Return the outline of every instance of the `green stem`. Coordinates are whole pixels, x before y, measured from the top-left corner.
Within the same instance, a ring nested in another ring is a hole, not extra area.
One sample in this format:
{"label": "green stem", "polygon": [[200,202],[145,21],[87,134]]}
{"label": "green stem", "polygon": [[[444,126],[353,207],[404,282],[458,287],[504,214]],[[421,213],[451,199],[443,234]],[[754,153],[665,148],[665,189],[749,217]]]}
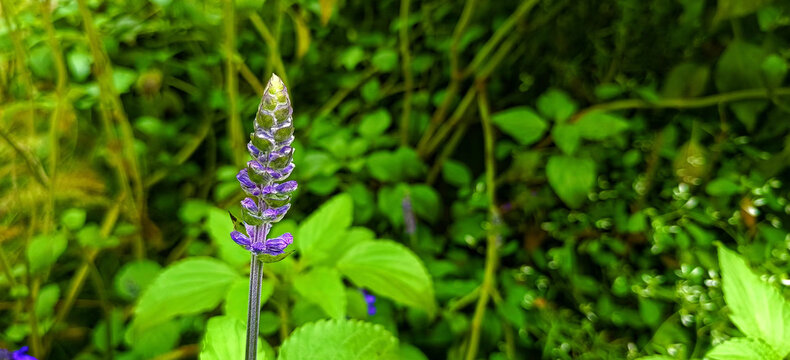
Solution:
{"label": "green stem", "polygon": [[[286,85],[289,84],[283,61],[279,52],[278,43],[274,36],[265,25],[261,17],[256,13],[252,13],[249,17],[253,25],[261,36],[269,49],[270,55],[270,63],[273,63],[274,68],[277,69],[278,74]],[[267,75],[271,71],[267,70]]]}
{"label": "green stem", "polygon": [[473,317],[471,327],[469,345],[466,355],[466,360],[474,360],[477,355],[482,324],[489,298],[495,287],[495,276],[498,260],[498,240],[497,227],[500,222],[495,197],[495,176],[494,137],[486,91],[484,84],[478,83],[480,90],[478,96],[478,104],[483,128],[485,144],[486,192],[488,200],[490,222],[487,234],[485,266],[483,281]]}
{"label": "green stem", "polygon": [[704,97],[692,98],[663,99],[652,102],[640,99],[628,99],[599,104],[591,106],[575,114],[570,120],[571,123],[577,121],[590,112],[599,111],[610,111],[634,109],[648,109],[671,108],[679,109],[708,107],[720,104],[745,100],[762,99],[766,99],[772,96],[790,96],[790,88],[778,88],[771,91],[764,89],[750,89],[712,95]]}
{"label": "green stem", "polygon": [[400,13],[400,26],[399,30],[400,44],[400,49],[402,60],[402,68],[404,79],[404,84],[405,88],[403,109],[400,128],[401,142],[402,145],[408,145],[411,113],[412,92],[413,82],[413,77],[411,69],[411,59],[409,47],[409,19],[408,21],[409,14],[410,0],[401,0]]}
{"label": "green stem", "polygon": [[243,129],[238,111],[238,91],[236,62],[234,58],[236,55],[236,38],[234,0],[225,0],[223,6],[224,39],[225,57],[225,66],[226,74],[225,79],[226,91],[229,103],[227,129],[230,139],[230,147],[236,163],[243,163],[244,159],[244,142]]}
{"label": "green stem", "polygon": [[463,136],[464,136],[469,125],[469,121],[465,121],[457,128],[439,154],[431,168],[427,177],[426,183],[431,186],[438,176],[445,162],[453,153]]}
{"label": "green stem", "polygon": [[445,138],[456,124],[461,121],[467,110],[472,103],[476,95],[476,91],[475,87],[470,87],[464,97],[459,104],[459,105],[450,117],[447,123],[442,126],[428,144],[424,150],[423,155],[427,156],[434,152],[437,147],[442,143]]}

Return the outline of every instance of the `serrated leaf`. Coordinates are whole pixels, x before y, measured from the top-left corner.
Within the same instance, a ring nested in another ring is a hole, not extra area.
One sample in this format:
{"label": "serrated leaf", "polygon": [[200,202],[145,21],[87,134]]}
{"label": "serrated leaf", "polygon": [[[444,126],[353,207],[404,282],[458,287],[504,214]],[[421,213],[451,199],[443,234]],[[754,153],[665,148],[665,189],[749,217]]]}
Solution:
{"label": "serrated leaf", "polygon": [[716,346],[706,354],[706,359],[715,360],[781,360],[783,357],[778,356],[768,345],[756,339],[746,338],[733,338],[722,343]]}
{"label": "serrated leaf", "polygon": [[[199,357],[200,360],[219,360],[242,359],[245,357],[246,338],[246,330],[242,321],[228,316],[217,316],[209,319],[206,329],[206,333],[202,343],[202,348]],[[267,359],[263,350],[269,346],[262,346],[260,339],[256,359],[261,360]]]}
{"label": "serrated leaf", "polygon": [[560,199],[572,208],[578,208],[584,201],[589,193],[595,185],[596,177],[595,163],[589,159],[578,158],[562,155],[558,156],[552,156],[549,160],[546,167],[546,171],[549,183]]}
{"label": "serrated leaf", "polygon": [[358,359],[373,360],[393,360],[398,359],[398,340],[381,326],[356,320],[329,320],[306,324],[296,329],[281,347],[278,360],[317,360],[321,359],[344,360],[354,360]]}
{"label": "serrated leaf", "polygon": [[522,145],[529,145],[535,142],[541,138],[548,127],[547,122],[531,109],[528,107],[515,107],[493,114],[492,117],[492,122],[505,133],[513,137]]}
{"label": "serrated leaf", "polygon": [[195,314],[210,310],[218,306],[232,283],[241,277],[233,269],[226,264],[216,259],[200,257],[195,257],[180,261],[166,268],[154,281],[142,295],[135,309],[134,328],[139,332],[180,315]]}
{"label": "serrated leaf", "polygon": [[397,302],[424,310],[432,317],[436,309],[432,280],[421,260],[410,250],[401,244],[387,240],[363,242],[353,247],[337,263],[338,270],[352,281],[356,286],[366,288],[376,294],[390,298]]}
{"label": "serrated leaf", "polygon": [[790,354],[790,304],[776,288],[764,282],[750,270],[745,261],[734,252],[723,246],[719,246],[719,262],[722,273],[723,291],[725,300],[731,312],[730,319],[744,334],[750,337],[762,339],[778,353],[780,359]]}
{"label": "serrated leaf", "polygon": [[335,319],[344,319],[346,315],[346,309],[347,303],[343,283],[338,272],[334,269],[323,267],[317,267],[298,275],[294,279],[294,287],[301,296],[322,308],[326,314]]}
{"label": "serrated leaf", "polygon": [[344,193],[334,197],[322,205],[301,224],[295,241],[301,253],[301,260],[306,264],[315,263],[325,260],[342,239],[353,219],[353,203],[350,195]]}

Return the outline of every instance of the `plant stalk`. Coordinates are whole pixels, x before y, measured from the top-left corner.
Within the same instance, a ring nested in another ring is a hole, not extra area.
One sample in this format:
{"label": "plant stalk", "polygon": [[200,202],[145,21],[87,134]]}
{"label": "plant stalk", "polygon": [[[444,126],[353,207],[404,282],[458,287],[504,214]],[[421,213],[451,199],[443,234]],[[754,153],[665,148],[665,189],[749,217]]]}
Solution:
{"label": "plant stalk", "polygon": [[259,328],[260,306],[260,294],[263,271],[263,263],[258,259],[257,255],[253,253],[251,257],[250,284],[248,307],[247,329],[246,346],[246,351],[245,360],[256,360],[257,350]]}

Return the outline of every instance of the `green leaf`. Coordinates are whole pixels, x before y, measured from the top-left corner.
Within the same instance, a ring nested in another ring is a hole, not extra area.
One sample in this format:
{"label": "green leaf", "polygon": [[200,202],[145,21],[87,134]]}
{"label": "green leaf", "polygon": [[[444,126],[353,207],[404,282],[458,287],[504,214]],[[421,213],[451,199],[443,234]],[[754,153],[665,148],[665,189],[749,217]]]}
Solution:
{"label": "green leaf", "polygon": [[516,139],[521,145],[529,145],[537,141],[542,137],[548,126],[547,122],[543,119],[530,108],[525,106],[521,107],[515,107],[493,114],[492,119],[493,123],[499,127],[502,131]]}
{"label": "green leaf", "polygon": [[93,61],[91,54],[88,51],[77,48],[75,48],[66,54],[66,60],[68,68],[73,77],[77,82],[81,82],[87,79],[90,74]]}
{"label": "green leaf", "polygon": [[540,96],[537,101],[537,108],[543,115],[554,120],[559,123],[563,122],[576,112],[578,106],[564,91],[556,89],[550,89]]}
{"label": "green leaf", "polygon": [[750,270],[745,261],[734,252],[723,246],[719,246],[719,262],[722,273],[723,291],[725,300],[731,312],[730,318],[740,331],[749,337],[762,339],[778,353],[780,359],[790,354],[790,304],[776,288],[764,282]]}
{"label": "green leaf", "polygon": [[338,261],[337,268],[357,286],[366,288],[379,295],[393,299],[397,302],[424,310],[431,316],[435,313],[436,307],[432,282],[431,278],[422,262],[411,250],[396,242],[387,240],[378,240],[359,243],[351,249]]}
{"label": "green leaf", "polygon": [[249,252],[231,240],[230,234],[233,229],[233,223],[229,217],[227,212],[218,208],[213,207],[207,210],[208,215],[203,227],[218,250],[218,257],[234,267],[239,267],[249,263],[251,256]]}
{"label": "green leaf", "polygon": [[682,98],[695,97],[703,94],[711,72],[707,66],[689,62],[684,62],[672,68],[668,75],[661,92],[664,98]]}
{"label": "green leaf", "polygon": [[[769,79],[765,83],[761,67],[768,54],[760,47],[740,40],[736,40],[729,44],[719,59],[715,71],[715,82],[719,91],[728,92],[744,89],[752,89],[770,87],[775,87],[781,84],[782,79]],[[732,103],[730,106],[738,119],[746,126],[747,130],[751,131],[755,126],[757,114],[767,106],[767,101],[761,100],[751,100]]]}
{"label": "green leaf", "polygon": [[316,263],[325,260],[336,246],[341,242],[347,228],[351,225],[353,218],[353,203],[350,195],[344,193],[334,197],[322,205],[303,222],[294,241],[301,253],[301,260],[306,264]]}
{"label": "green leaf", "polygon": [[590,140],[599,141],[618,134],[630,127],[627,121],[621,117],[609,113],[598,111],[593,111],[586,114],[579,119],[575,125],[577,126],[581,137]]}
{"label": "green leaf", "polygon": [[565,153],[571,155],[574,153],[580,144],[581,140],[580,128],[573,124],[558,124],[552,128],[552,136],[557,147]]}
{"label": "green leaf", "polygon": [[706,359],[715,360],[781,360],[783,357],[777,355],[769,346],[757,339],[745,338],[733,338],[716,346],[706,354]]}
{"label": "green leaf", "polygon": [[57,284],[48,284],[41,288],[36,299],[34,310],[39,320],[47,318],[53,315],[55,305],[60,297],[60,289]]}
{"label": "green leaf", "polygon": [[676,360],[676,358],[664,355],[650,355],[652,356],[647,356],[638,358],[635,360]]}
{"label": "green leaf", "polygon": [[788,66],[787,61],[781,57],[775,54],[771,54],[765,58],[761,65],[761,68],[766,79],[777,79],[767,85],[774,87],[779,86],[785,77],[788,71]]}
{"label": "green leaf", "polygon": [[323,267],[317,267],[298,275],[294,279],[294,286],[298,293],[306,299],[322,308],[326,314],[335,319],[344,319],[346,315],[346,311],[347,301],[343,283],[338,272],[334,269]]}
{"label": "green leaf", "polygon": [[34,273],[38,273],[48,268],[55,263],[65,250],[68,243],[66,235],[61,232],[56,233],[41,234],[34,237],[28,246],[26,254],[30,268],[30,272]]}
{"label": "green leaf", "polygon": [[[224,299],[223,308],[223,314],[231,316],[241,321],[246,323],[247,315],[247,309],[249,297],[249,279],[245,278],[239,278],[230,287]],[[263,306],[268,300],[274,292],[274,284],[272,280],[266,278],[262,280],[260,290],[260,305]]]}
{"label": "green leaf", "polygon": [[467,166],[460,162],[453,160],[448,160],[443,164],[442,171],[443,179],[448,183],[460,187],[468,186],[472,181],[472,175]]}
{"label": "green leaf", "polygon": [[217,307],[234,281],[240,278],[239,274],[223,262],[210,258],[195,257],[180,261],[166,268],[143,293],[135,309],[134,328],[139,332],[180,315],[195,314],[207,311]]}
{"label": "green leaf", "polygon": [[559,156],[552,156],[549,160],[546,167],[546,171],[549,183],[560,199],[572,208],[578,208],[584,201],[589,193],[595,185],[596,179],[596,173],[595,164],[592,160],[561,155]]}
{"label": "green leaf", "polygon": [[398,64],[398,54],[395,50],[387,48],[380,48],[373,56],[371,61],[373,65],[383,72],[390,72],[396,68]]}
{"label": "green leaf", "polygon": [[717,10],[714,19],[714,23],[729,19],[748,15],[758,10],[773,1],[771,0],[718,0]]}
{"label": "green leaf", "polygon": [[156,262],[149,260],[138,260],[124,264],[117,274],[114,280],[114,287],[117,294],[122,298],[126,300],[132,300],[137,298],[153,281],[157,277],[161,271],[161,266]]}
{"label": "green leaf", "polygon": [[137,355],[136,358],[147,359],[153,359],[158,355],[163,354],[175,348],[179,342],[180,332],[180,323],[174,320],[164,322],[160,323],[141,332],[135,332],[127,333],[132,347],[133,353]]}
{"label": "green leaf", "polygon": [[741,191],[741,186],[729,179],[725,178],[718,178],[713,180],[708,183],[705,189],[708,194],[712,196],[730,196],[736,194]]}
{"label": "green leaf", "polygon": [[[244,359],[245,355],[246,339],[246,328],[242,321],[228,316],[217,316],[209,319],[206,329],[206,333],[202,345],[202,349],[199,356],[199,360],[219,360]],[[259,338],[258,352],[256,358],[259,360],[265,360],[264,349],[269,346],[263,346]]]}
{"label": "green leaf", "polygon": [[329,320],[306,324],[296,329],[281,347],[278,360],[311,360],[315,359],[350,360],[362,359],[369,360],[391,360],[398,359],[398,342],[396,338],[381,326],[356,320]]}
{"label": "green leaf", "polygon": [[113,66],[113,81],[114,87],[118,94],[122,94],[128,92],[131,87],[135,82],[137,78],[137,73],[133,69],[117,66]]}
{"label": "green leaf", "polygon": [[61,223],[68,229],[73,231],[81,228],[85,223],[86,217],[86,213],[84,209],[76,208],[70,208],[72,209],[65,210],[61,216]]}
{"label": "green leaf", "polygon": [[411,198],[413,210],[419,217],[427,220],[432,223],[435,222],[440,214],[441,206],[441,200],[438,193],[431,186],[421,184],[411,186],[409,190]]}
{"label": "green leaf", "polygon": [[362,116],[361,122],[358,130],[360,134],[365,137],[375,137],[384,133],[391,124],[391,117],[388,111],[382,108],[380,108],[372,112],[366,114]]}

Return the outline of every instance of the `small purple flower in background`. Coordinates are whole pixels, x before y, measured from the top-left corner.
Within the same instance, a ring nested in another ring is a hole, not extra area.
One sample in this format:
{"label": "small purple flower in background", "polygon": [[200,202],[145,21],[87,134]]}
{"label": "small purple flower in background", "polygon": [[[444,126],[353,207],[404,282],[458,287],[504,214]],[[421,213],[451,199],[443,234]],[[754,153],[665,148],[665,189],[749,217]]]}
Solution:
{"label": "small purple flower in background", "polygon": [[406,193],[402,201],[402,209],[404,220],[405,228],[405,232],[410,235],[415,234],[416,230],[416,222],[412,206],[410,195]]}
{"label": "small purple flower in background", "polygon": [[361,291],[364,297],[364,299],[367,305],[368,311],[368,315],[371,316],[375,315],[377,310],[375,306],[376,298],[374,295],[370,294],[367,290],[363,289],[361,289]]}
{"label": "small purple flower in background", "polygon": [[27,354],[28,348],[26,345],[18,350],[13,352],[4,349],[0,349],[0,360],[38,360],[32,356]]}
{"label": "small purple flower in background", "polygon": [[297,181],[287,181],[280,183],[290,175],[294,168],[292,161],[294,149],[290,146],[294,139],[293,134],[294,130],[291,104],[287,89],[279,77],[273,74],[262,97],[254,123],[254,131],[251,135],[251,140],[247,145],[247,149],[253,159],[248,162],[246,167],[237,174],[237,179],[248,197],[241,201],[243,233],[240,228],[231,232],[231,240],[257,255],[277,256],[283,254],[287,246],[293,242],[292,234],[288,233],[269,240],[268,235],[273,223],[280,221],[290,208],[291,193],[297,189]]}

